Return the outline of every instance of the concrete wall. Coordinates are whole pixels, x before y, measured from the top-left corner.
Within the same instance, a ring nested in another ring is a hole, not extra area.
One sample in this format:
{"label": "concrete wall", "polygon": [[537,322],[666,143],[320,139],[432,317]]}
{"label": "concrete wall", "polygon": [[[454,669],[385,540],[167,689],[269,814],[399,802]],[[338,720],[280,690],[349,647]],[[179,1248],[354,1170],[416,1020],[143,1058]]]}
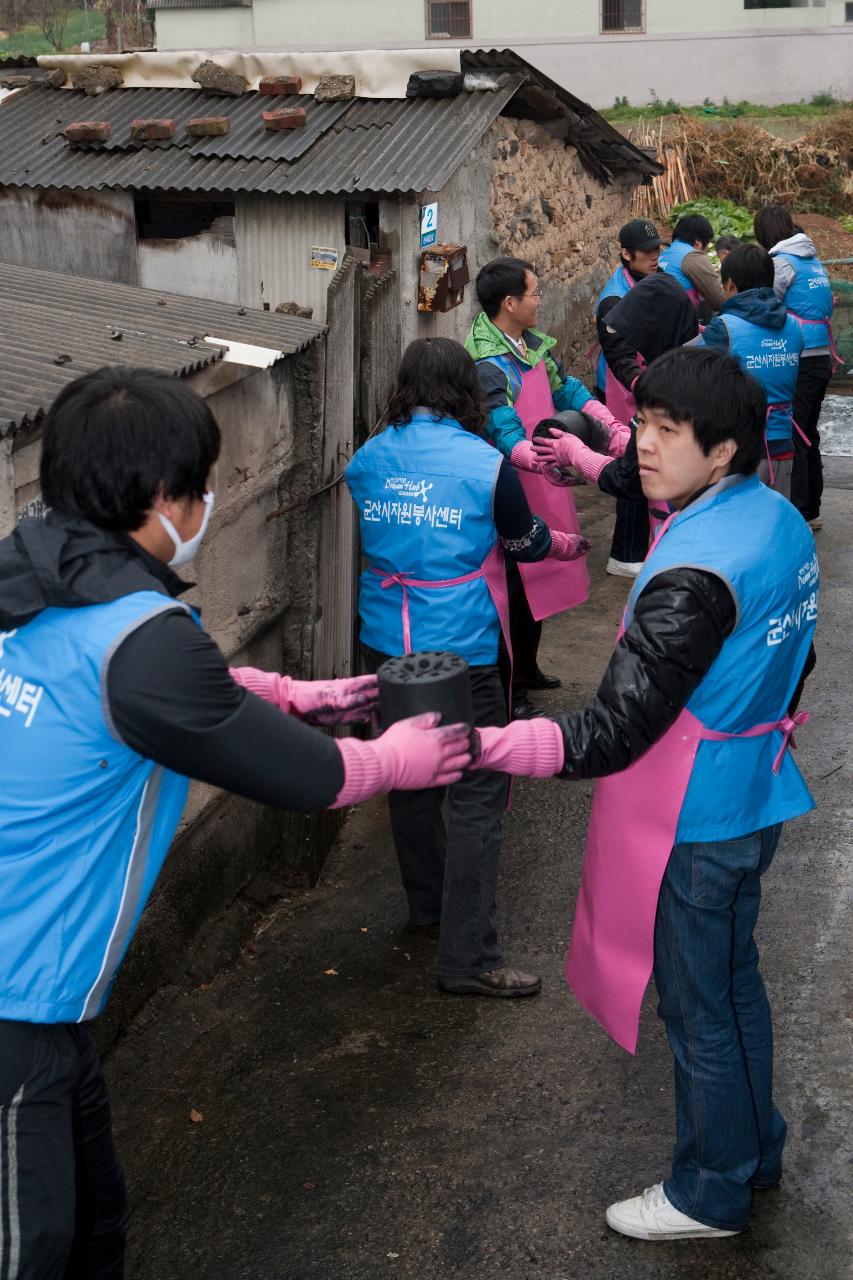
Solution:
{"label": "concrete wall", "polygon": [[177,239],[144,239],[137,244],[139,281],[140,286],[179,294],[228,302],[240,302],[236,245],[232,241],[209,233]]}
{"label": "concrete wall", "polygon": [[35,191],[0,187],[0,259],[13,264],[63,272],[79,276],[132,284],[138,283],[133,196],[127,193],[44,190]]}
{"label": "concrete wall", "polygon": [[293,302],[313,307],[315,321],[324,322],[326,311],[326,293],[334,271],[311,266],[313,247],[337,249],[339,264],[343,262],[345,250],[345,203],[331,198],[289,198],[247,195],[238,197],[235,226],[238,260],[240,302],[247,306],[274,309],[282,302]]}

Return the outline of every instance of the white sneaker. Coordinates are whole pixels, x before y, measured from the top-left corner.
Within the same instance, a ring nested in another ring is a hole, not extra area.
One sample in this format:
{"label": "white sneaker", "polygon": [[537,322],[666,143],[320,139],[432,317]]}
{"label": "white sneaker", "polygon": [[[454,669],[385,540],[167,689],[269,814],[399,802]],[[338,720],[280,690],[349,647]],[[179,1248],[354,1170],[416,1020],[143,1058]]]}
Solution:
{"label": "white sneaker", "polygon": [[614,1230],[629,1237],[651,1241],[688,1238],[717,1237],[731,1236],[739,1232],[711,1227],[692,1219],[679,1211],[670,1203],[664,1191],[662,1182],[645,1190],[641,1195],[610,1205],[606,1212],[607,1223]]}
{"label": "white sneaker", "polygon": [[610,557],[606,566],[606,571],[609,575],[631,578],[636,578],[643,567],[643,562],[622,562]]}

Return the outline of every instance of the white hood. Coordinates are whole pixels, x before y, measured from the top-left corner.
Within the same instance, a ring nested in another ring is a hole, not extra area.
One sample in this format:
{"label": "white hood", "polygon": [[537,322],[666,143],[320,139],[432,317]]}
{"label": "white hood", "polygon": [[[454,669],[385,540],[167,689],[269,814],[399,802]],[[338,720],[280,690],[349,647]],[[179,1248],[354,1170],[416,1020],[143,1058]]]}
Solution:
{"label": "white hood", "polygon": [[803,258],[816,257],[815,247],[812,240],[807,234],[800,232],[774,245],[770,251],[771,256],[778,253],[784,253]]}

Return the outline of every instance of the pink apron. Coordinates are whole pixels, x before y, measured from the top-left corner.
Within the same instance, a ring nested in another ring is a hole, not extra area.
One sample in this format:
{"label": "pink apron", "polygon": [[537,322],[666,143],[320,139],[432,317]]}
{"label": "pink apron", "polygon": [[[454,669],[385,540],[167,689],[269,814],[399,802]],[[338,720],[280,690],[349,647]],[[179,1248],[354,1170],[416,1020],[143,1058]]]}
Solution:
{"label": "pink apron", "polygon": [[495,607],[510,660],[512,661],[509,624],[509,601],[503,552],[497,540],[479,569],[456,578],[444,580],[419,580],[404,572],[388,573],[371,565],[368,571],[382,577],[381,588],[385,590],[398,585],[402,592],[401,608],[404,648],[406,654],[412,654],[410,615],[407,590],[409,586],[426,589],[444,588],[463,584],[478,578],[484,578],[491,599]]}
{"label": "pink apron", "polygon": [[[517,563],[533,618],[538,621],[583,603],[588,597],[589,581],[585,558],[569,561],[559,561],[550,558],[536,563]],[[519,469],[519,476],[532,512],[540,516],[552,529],[577,534],[581,531],[570,487],[559,487],[551,484],[541,474]],[[520,418],[528,440],[532,439],[534,430],[538,423],[556,412],[544,359],[529,369],[516,366],[522,378],[521,390],[514,406]]]}
{"label": "pink apron", "polygon": [[805,318],[789,310],[788,314],[802,325],[808,324],[813,325],[818,324],[822,324],[826,325],[828,334],[828,345],[830,350],[833,367],[833,373],[839,368],[843,366],[844,361],[839,352],[835,341],[833,327],[830,319],[822,320],[811,319]]}
{"label": "pink apron", "polygon": [[[613,374],[608,364],[606,373],[605,396],[605,402],[607,407],[619,422],[629,424],[636,413],[636,403],[633,396]],[[638,365],[641,369],[645,367],[645,362],[638,352],[637,357]]]}
{"label": "pink apron", "polygon": [[[678,821],[700,741],[756,736],[780,730],[784,737],[772,770],[777,773],[795,728],[807,721],[809,713],[799,712],[778,722],[759,725],[740,734],[728,734],[708,729],[685,708],[665,735],[626,770],[597,780],[587,837],[581,883],[565,971],[566,980],[582,1006],[597,1019],[614,1040],[631,1054],[636,1052],[641,1004],[653,967],[655,918],[660,887],[676,836]],[[666,521],[658,535],[658,541],[670,523]]]}

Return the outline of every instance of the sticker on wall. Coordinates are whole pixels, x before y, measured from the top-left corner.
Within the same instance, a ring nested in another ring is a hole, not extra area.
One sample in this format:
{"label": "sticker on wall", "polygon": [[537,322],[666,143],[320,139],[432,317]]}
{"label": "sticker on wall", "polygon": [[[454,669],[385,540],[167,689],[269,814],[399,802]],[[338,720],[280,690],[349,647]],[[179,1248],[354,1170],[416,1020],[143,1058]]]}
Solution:
{"label": "sticker on wall", "polygon": [[438,215],[438,202],[420,207],[420,246],[421,250],[429,247],[436,243],[437,239]]}
{"label": "sticker on wall", "polygon": [[315,246],[311,248],[311,267],[326,270],[333,270],[337,269],[339,258],[339,251],[335,248]]}

